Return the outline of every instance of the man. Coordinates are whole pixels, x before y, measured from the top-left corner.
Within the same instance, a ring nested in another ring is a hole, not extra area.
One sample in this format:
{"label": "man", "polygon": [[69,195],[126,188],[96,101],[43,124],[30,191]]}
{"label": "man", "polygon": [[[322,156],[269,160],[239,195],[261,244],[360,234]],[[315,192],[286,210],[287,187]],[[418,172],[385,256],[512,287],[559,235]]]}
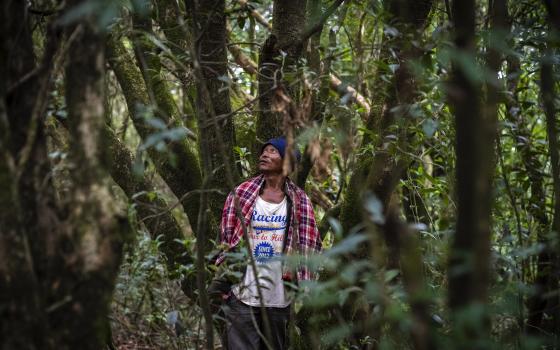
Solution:
{"label": "man", "polygon": [[[226,200],[222,216],[221,229],[221,243],[231,250],[244,249],[242,241],[246,229],[258,278],[257,282],[251,264],[248,264],[244,277],[228,291],[222,287],[219,293],[228,292],[225,311],[227,322],[227,340],[229,349],[287,349],[287,328],[290,312],[290,299],[286,292],[284,282],[296,283],[303,280],[311,280],[313,274],[302,264],[296,268],[295,273],[278,257],[286,255],[297,254],[304,258],[321,251],[322,243],[316,224],[311,203],[304,191],[295,185],[283,172],[284,159],[286,155],[286,139],[281,137],[269,140],[262,146],[258,166],[261,174],[242,183],[231,192]],[[217,266],[226,259],[223,251],[216,261]],[[265,320],[262,315],[263,309],[271,329],[265,329]],[[245,222],[240,221],[236,210],[240,210]],[[208,292],[216,293],[215,287]],[[294,153],[293,160],[298,157]]]}

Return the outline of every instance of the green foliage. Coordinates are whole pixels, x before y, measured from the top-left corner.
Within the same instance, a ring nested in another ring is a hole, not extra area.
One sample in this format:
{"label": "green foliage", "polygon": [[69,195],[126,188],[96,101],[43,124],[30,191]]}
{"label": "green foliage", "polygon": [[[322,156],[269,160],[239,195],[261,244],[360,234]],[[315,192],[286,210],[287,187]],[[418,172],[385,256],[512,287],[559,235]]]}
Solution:
{"label": "green foliage", "polygon": [[[487,348],[540,349],[547,345],[552,348],[555,335],[549,332],[526,334],[530,298],[544,294],[537,285],[540,254],[547,252],[557,256],[556,237],[551,227],[554,211],[552,177],[545,118],[540,101],[539,65],[547,45],[545,8],[538,1],[510,1],[511,33],[488,30],[488,5],[480,3],[477,15],[476,53],[467,56],[453,48],[453,28],[442,2],[437,2],[418,40],[406,27],[397,25],[388,13],[389,1],[348,1],[327,20],[318,40],[319,68],[315,67],[307,44],[295,70],[278,72],[294,92],[291,103],[299,113],[294,137],[300,150],[308,150],[315,162],[305,186],[314,203],[317,220],[326,219],[330,224],[324,255],[306,260],[310,268],[320,274],[320,280],[297,286],[295,308],[299,317],[310,307],[312,311],[306,326],[298,323],[296,331],[322,348],[353,349],[375,345],[379,349],[415,349],[414,331],[418,330],[418,299],[429,319],[428,326],[438,348]],[[462,205],[456,201],[456,127],[448,102],[450,71],[460,66],[473,84],[480,85],[483,104],[490,84],[495,84],[488,72],[486,58],[491,48],[507,57],[500,70],[497,143],[493,191],[490,300],[453,313],[448,306],[448,275],[458,271],[448,269],[449,247],[455,233],[457,209]],[[153,32],[147,33],[130,25],[132,15],[148,15],[144,0],[125,1],[87,0],[60,17],[59,24],[73,23],[84,17],[92,17],[102,29],[129,36],[139,34],[156,48],[149,54],[161,61],[161,71],[156,72],[180,112],[166,113],[155,101],[155,90],[142,97],[143,105],[133,112],[152,130],[141,138],[126,116],[125,102],[112,74],[107,77],[108,122],[129,148],[137,150],[135,173],[152,177],[159,188],[136,194],[152,201],[161,194],[174,206],[170,209],[184,228],[185,239],[174,241],[191,254],[197,243],[191,235],[198,217],[186,219],[181,206],[190,204],[193,197],[172,196],[148,156],[148,150],[166,154],[165,160],[176,165],[170,142],[199,142],[206,136],[193,125],[197,110],[190,48],[170,38],[162,19],[167,13],[151,13]],[[176,271],[167,271],[158,248],[162,241],[152,239],[140,222],[135,243],[129,244],[114,296],[112,319],[115,336],[122,344],[129,340],[155,348],[202,348],[205,334],[196,300],[187,299],[170,277],[195,275],[193,265],[183,266]],[[235,127],[235,158],[244,178],[255,174],[254,149],[258,95],[257,76],[245,70],[230,55],[228,62],[229,73],[216,78],[216,83],[231,92],[232,117]],[[406,170],[395,179],[394,200],[403,213],[398,217],[418,243],[412,251],[418,253],[422,287],[412,288],[403,267],[410,256],[400,256],[404,243],[394,252],[387,234],[388,210],[362,179],[354,192],[349,191],[352,175],[384,170],[406,159]],[[227,3],[226,15],[231,27],[227,45],[237,45],[242,53],[256,62],[269,31],[246,10],[254,10],[272,22],[272,1],[249,1],[246,8],[235,1]],[[240,280],[242,267],[248,263],[245,250],[228,254],[229,265],[219,270],[210,265],[209,274],[220,273],[232,280]],[[195,44],[198,38],[190,38],[182,1],[171,19],[183,40]],[[344,217],[324,217],[334,205],[353,203],[350,211],[355,227],[343,227]],[[65,176],[61,164],[67,154],[61,145],[51,147],[52,177]],[[68,116],[59,91],[54,91],[49,113],[63,122]],[[405,67],[414,90],[409,101],[398,101],[404,83],[395,80]],[[356,104],[354,94],[343,92],[346,85],[355,89],[372,108],[368,116],[365,107]],[[341,79],[342,85],[323,94],[332,74]],[[381,169],[371,169],[374,158],[387,155],[388,160]],[[295,266],[303,260],[298,256],[285,258],[285,263]],[[401,53],[413,49],[415,56],[403,62]],[[489,328],[488,338],[471,339],[469,335],[482,333]],[[319,119],[310,112],[318,106],[323,110]],[[550,327],[551,315],[543,315],[544,326]],[[37,42],[36,52],[44,52],[44,42]],[[558,296],[557,283],[547,296]],[[316,106],[306,105],[308,95]],[[487,318],[487,325],[475,322]],[[394,122],[384,125],[387,116]],[[321,2],[322,9],[331,3]],[[286,53],[280,56],[283,65]]]}

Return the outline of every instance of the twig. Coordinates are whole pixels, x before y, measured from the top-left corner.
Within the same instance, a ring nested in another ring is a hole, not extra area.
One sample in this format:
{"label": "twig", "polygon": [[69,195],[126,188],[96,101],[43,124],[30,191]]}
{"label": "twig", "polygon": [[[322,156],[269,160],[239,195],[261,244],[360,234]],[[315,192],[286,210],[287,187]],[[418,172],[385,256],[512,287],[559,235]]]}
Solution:
{"label": "twig", "polygon": [[249,100],[243,105],[234,110],[229,113],[218,115],[211,117],[208,121],[199,124],[199,128],[206,128],[211,127],[214,121],[220,121],[228,118],[234,115],[253,104],[260,99],[272,92],[278,87],[274,86],[263,94],[257,96]]}
{"label": "twig", "polygon": [[247,0],[238,0],[238,3],[258,22],[270,30],[272,30],[272,26],[259,12],[254,9],[250,8],[247,3]]}
{"label": "twig", "polygon": [[[340,94],[343,92],[351,92],[353,97],[349,102],[356,102],[360,106],[369,114],[370,108],[369,104],[364,96],[360,94],[357,90],[352,87],[347,85],[344,90],[340,91],[338,88],[342,83],[340,79],[336,75],[331,74],[331,88],[336,91]],[[273,29],[269,22],[264,19],[256,10],[251,10],[250,14],[255,18],[257,22],[258,22],[264,26],[270,31]],[[237,0],[241,4],[245,4],[248,2],[245,0]],[[338,0],[336,1],[342,3],[344,0]],[[228,46],[228,51],[229,49],[231,53],[231,46]],[[330,10],[336,3],[329,8]],[[240,55],[244,55],[242,51]],[[257,68],[255,63],[255,69]],[[337,7],[340,5],[338,3]]]}
{"label": "twig", "polygon": [[304,42],[310,37],[314,34],[322,29],[326,21],[338,8],[345,0],[335,0],[335,2],[324,12],[319,20],[314,24],[310,27],[305,30],[302,34],[296,45],[300,45]]}
{"label": "twig", "polygon": [[[179,199],[173,204],[169,206],[162,211],[156,214],[151,215],[144,217],[141,221],[143,222],[150,219],[156,218],[165,214],[169,212],[175,208],[185,200],[187,199],[194,194],[211,193],[213,192],[221,194],[222,192],[216,189],[200,189],[198,190],[193,190],[186,193]],[[142,204],[146,205],[150,204],[144,203]]]}

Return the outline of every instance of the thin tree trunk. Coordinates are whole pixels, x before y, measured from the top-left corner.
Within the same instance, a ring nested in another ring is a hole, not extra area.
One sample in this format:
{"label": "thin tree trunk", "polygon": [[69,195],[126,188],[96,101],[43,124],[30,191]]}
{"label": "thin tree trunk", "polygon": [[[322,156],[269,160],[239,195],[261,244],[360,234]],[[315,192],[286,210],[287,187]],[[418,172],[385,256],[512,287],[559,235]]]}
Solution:
{"label": "thin tree trunk", "polygon": [[[456,147],[457,163],[456,168],[458,208],[456,231],[453,238],[449,266],[449,304],[456,317],[466,310],[487,302],[490,273],[490,246],[491,232],[490,221],[492,201],[492,181],[494,170],[493,144],[496,132],[494,116],[495,102],[490,101],[486,110],[482,111],[479,100],[480,85],[470,77],[463,66],[455,62],[453,69],[453,79],[448,88],[448,97],[456,120]],[[453,5],[456,52],[468,60],[470,65],[476,65],[475,56],[475,0],[453,1]],[[474,340],[486,339],[488,335],[488,320],[482,312],[467,320],[461,319],[461,326],[457,326],[455,330],[457,335]]]}
{"label": "thin tree trunk", "polygon": [[[507,63],[507,74],[508,80],[507,87],[508,93],[505,102],[507,120],[513,124],[512,134],[516,148],[521,156],[522,164],[529,179],[531,195],[526,209],[536,221],[535,233],[538,241],[544,243],[546,239],[546,233],[549,229],[550,223],[546,211],[546,193],[544,185],[544,173],[540,170],[544,167],[535,148],[535,144],[519,101],[519,83],[521,72],[521,65],[520,58],[515,55],[508,55],[506,59]],[[533,284],[536,288],[535,294],[527,299],[527,318],[524,331],[535,334],[540,329],[546,302],[542,297],[543,292],[547,287],[548,276],[546,272],[550,263],[550,253],[544,249],[537,257],[537,275]],[[524,281],[527,262],[523,261],[521,269],[521,280]],[[518,231],[518,246],[523,247],[525,243],[522,234]],[[508,18],[509,31],[511,31],[512,18]],[[521,324],[524,322],[522,313],[520,319]],[[512,40],[508,41],[513,44]]]}
{"label": "thin tree trunk", "polygon": [[[211,234],[217,238],[219,234],[218,230],[212,231],[213,226],[209,218],[215,218],[215,222],[220,218],[226,194],[232,189],[238,177],[233,150],[235,138],[228,83],[229,79],[227,70],[226,27],[225,0],[198,1],[194,0],[186,0],[185,4],[191,20],[192,34],[195,39],[190,51],[197,87],[197,115],[199,134],[199,144],[204,180],[203,189],[220,189],[220,194],[208,195],[201,193],[201,211],[199,215],[197,227],[197,242],[204,242],[209,240]],[[205,319],[206,345],[208,349],[213,348],[213,322],[207,293],[199,293],[199,301]],[[204,257],[209,247],[198,243],[197,248],[197,282],[199,289],[204,288],[205,280]]]}
{"label": "thin tree trunk", "polygon": [[421,250],[422,244],[417,237],[418,233],[413,231],[408,225],[400,219],[400,211],[397,203],[389,204],[394,207],[390,209],[385,227],[388,236],[393,236],[399,248],[399,261],[402,272],[404,286],[407,293],[407,297],[410,304],[413,324],[410,335],[415,349],[420,350],[432,350],[437,349],[434,335],[433,324],[429,310],[431,305],[429,298],[430,291],[425,281],[422,256]]}
{"label": "thin tree trunk", "polygon": [[[329,94],[330,74],[330,64],[331,60],[328,58],[322,61],[320,53],[321,45],[320,41],[322,32],[322,27],[310,39],[308,45],[307,56],[309,64],[309,68],[315,73],[316,78],[313,86],[311,112],[311,119],[316,126],[321,126],[324,119],[324,113]],[[307,147],[302,158],[301,164],[298,168],[297,177],[297,185],[304,188],[306,180],[314,164],[308,152]],[[317,0],[309,0],[308,4],[309,22],[312,23],[317,22],[321,16],[321,1]]]}
{"label": "thin tree trunk", "polygon": [[545,2],[549,15],[549,23],[555,32],[549,34],[549,46],[541,63],[541,94],[543,102],[547,125],[547,133],[551,163],[554,195],[554,212],[553,216],[552,227],[555,237],[550,237],[547,241],[546,249],[552,254],[549,265],[543,267],[543,275],[548,275],[548,279],[547,294],[553,294],[548,299],[546,305],[546,313],[550,315],[552,319],[549,325],[543,326],[547,331],[554,335],[554,342],[555,346],[560,345],[559,335],[560,333],[560,296],[556,293],[560,287],[560,259],[557,254],[552,253],[558,251],[558,245],[560,234],[560,162],[557,124],[555,99],[557,98],[554,77],[553,54],[557,54],[560,42],[556,37],[560,31],[560,4],[554,1],[546,0]]}
{"label": "thin tree trunk", "polygon": [[196,86],[191,68],[188,62],[189,43],[193,41],[186,22],[183,20],[184,16],[184,6],[182,2],[177,3],[175,0],[159,0],[155,2],[157,13],[156,20],[164,33],[171,51],[175,65],[175,71],[181,83],[184,95],[183,100],[183,122],[190,130],[196,130],[196,120],[195,116],[196,102]]}

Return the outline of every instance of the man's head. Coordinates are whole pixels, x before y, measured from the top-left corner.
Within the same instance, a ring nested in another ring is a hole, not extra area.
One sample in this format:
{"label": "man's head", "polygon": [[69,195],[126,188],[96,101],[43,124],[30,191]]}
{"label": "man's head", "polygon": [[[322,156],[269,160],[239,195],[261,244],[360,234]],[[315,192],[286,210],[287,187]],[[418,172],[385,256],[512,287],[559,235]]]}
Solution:
{"label": "man's head", "polygon": [[[286,154],[287,141],[286,141],[285,137],[279,137],[268,140],[262,147],[258,165],[260,172],[267,173],[278,174],[282,173],[284,158]],[[292,168],[301,156],[298,150],[295,149],[291,158],[292,162]]]}

